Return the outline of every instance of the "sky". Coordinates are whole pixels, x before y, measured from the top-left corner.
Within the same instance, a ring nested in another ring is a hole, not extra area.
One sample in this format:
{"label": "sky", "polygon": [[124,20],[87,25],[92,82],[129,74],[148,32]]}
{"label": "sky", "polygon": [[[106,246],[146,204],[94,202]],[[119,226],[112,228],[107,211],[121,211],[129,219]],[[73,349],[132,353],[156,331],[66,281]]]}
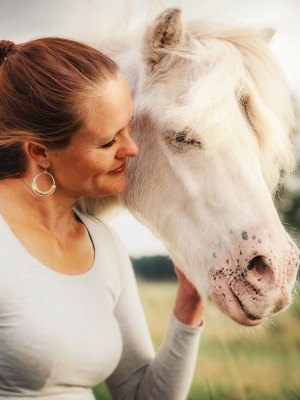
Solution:
{"label": "sky", "polygon": [[[184,17],[188,19],[199,17],[210,17],[235,22],[240,22],[262,28],[275,28],[276,32],[271,44],[271,48],[284,72],[292,94],[300,101],[300,0],[147,0],[13,0],[1,0],[0,25],[0,38],[20,42],[41,36],[51,35],[71,37],[75,34],[80,38],[80,34],[91,26],[100,27],[103,32],[119,21],[126,21],[126,27],[133,28],[143,21],[151,21],[163,8],[176,5],[183,9]],[[109,222],[116,229],[124,243],[130,255],[134,257],[146,256],[154,254],[167,254],[166,250],[162,243],[153,236],[149,230],[139,223],[127,212],[122,212]]]}

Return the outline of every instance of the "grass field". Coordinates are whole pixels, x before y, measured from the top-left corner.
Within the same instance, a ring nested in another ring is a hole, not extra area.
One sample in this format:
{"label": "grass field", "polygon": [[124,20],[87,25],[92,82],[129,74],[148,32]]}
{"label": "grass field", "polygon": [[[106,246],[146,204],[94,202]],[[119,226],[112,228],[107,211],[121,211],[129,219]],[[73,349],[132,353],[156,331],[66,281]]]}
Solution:
{"label": "grass field", "polygon": [[[289,309],[275,318],[263,327],[251,328],[243,328],[232,322],[218,311],[213,304],[207,303],[205,329],[200,348],[197,365],[193,382],[188,400],[300,400],[300,285],[298,284],[294,303]],[[175,295],[176,283],[148,283],[140,281],[139,288],[144,308],[155,347],[159,346],[166,330]],[[106,400],[111,398],[103,384],[94,389],[98,400]]]}

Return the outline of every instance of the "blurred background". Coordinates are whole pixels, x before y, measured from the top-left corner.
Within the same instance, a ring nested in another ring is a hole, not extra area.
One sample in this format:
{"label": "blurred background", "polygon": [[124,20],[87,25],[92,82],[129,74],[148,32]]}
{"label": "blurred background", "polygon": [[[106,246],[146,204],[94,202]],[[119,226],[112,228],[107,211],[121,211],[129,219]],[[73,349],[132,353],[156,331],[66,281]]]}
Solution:
{"label": "blurred background", "polygon": [[[276,29],[276,34],[272,40],[271,47],[286,76],[293,101],[298,123],[295,132],[295,143],[298,165],[300,161],[300,109],[300,0],[141,0],[110,0],[0,0],[0,38],[19,42],[42,36],[51,35],[80,38],[101,32],[107,34],[116,23],[124,30],[132,29],[151,20],[165,7],[177,5],[183,9],[186,18],[206,17],[215,18],[252,25],[258,27],[271,27]],[[289,310],[277,316],[265,326],[253,329],[239,327],[223,315],[208,301],[206,313],[206,326],[198,358],[194,380],[188,399],[257,400],[267,399],[271,400],[300,399],[300,304],[299,299],[300,289],[298,284],[295,291],[295,300]],[[138,280],[141,297],[156,349],[160,344],[166,330],[176,291],[176,281],[172,264],[162,243],[155,238],[149,231],[126,212],[123,211],[111,219],[110,224],[118,231],[132,259]],[[298,169],[278,192],[275,201],[280,216],[287,229],[299,244],[300,230],[300,181]],[[97,399],[111,399],[103,383],[94,389]]]}

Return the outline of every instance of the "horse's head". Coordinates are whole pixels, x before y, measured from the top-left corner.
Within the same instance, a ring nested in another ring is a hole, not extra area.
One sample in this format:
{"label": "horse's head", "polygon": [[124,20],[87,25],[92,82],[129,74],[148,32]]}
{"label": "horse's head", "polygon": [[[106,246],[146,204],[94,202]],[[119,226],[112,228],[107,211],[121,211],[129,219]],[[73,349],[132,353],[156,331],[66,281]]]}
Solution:
{"label": "horse's head", "polygon": [[148,30],[145,36],[143,53],[144,69],[134,90],[135,122],[133,127],[140,150],[139,158],[130,165],[128,190],[124,194],[125,202],[130,210],[164,241],[172,258],[201,293],[207,292],[223,311],[236,321],[246,325],[256,325],[266,317],[283,309],[290,303],[292,287],[295,281],[299,255],[298,250],[280,222],[272,200],[272,195],[284,173],[289,172],[294,165],[289,136],[293,119],[290,98],[283,78],[267,47],[272,31],[256,31],[249,28],[230,28],[203,21],[182,25],[179,9],[169,9],[162,14]]}

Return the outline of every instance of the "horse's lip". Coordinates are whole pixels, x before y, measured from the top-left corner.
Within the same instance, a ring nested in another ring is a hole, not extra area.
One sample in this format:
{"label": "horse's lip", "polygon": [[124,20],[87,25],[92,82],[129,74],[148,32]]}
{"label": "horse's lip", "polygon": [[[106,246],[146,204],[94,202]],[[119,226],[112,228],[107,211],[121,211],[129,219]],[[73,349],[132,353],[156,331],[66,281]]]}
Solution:
{"label": "horse's lip", "polygon": [[222,278],[219,274],[218,290],[211,292],[210,297],[214,300],[221,310],[225,313],[232,319],[236,322],[242,325],[249,326],[255,326],[259,324],[263,321],[263,318],[259,318],[253,315],[246,310],[245,307],[229,285],[225,276],[223,274]]}
{"label": "horse's lip", "polygon": [[244,306],[240,300],[235,294],[233,291],[233,295],[235,296],[236,300],[238,303],[243,312],[248,319],[252,321],[257,321],[257,323],[259,323],[261,322],[263,318],[258,317],[246,311]]}
{"label": "horse's lip", "polygon": [[251,326],[255,326],[260,324],[264,319],[265,318],[261,317],[263,318],[255,316],[247,311],[245,308],[245,307],[241,301],[238,297],[234,292],[230,286],[228,285],[230,291],[234,300],[235,300],[237,306],[243,315],[246,319],[245,320],[235,319],[236,321],[244,325]]}

